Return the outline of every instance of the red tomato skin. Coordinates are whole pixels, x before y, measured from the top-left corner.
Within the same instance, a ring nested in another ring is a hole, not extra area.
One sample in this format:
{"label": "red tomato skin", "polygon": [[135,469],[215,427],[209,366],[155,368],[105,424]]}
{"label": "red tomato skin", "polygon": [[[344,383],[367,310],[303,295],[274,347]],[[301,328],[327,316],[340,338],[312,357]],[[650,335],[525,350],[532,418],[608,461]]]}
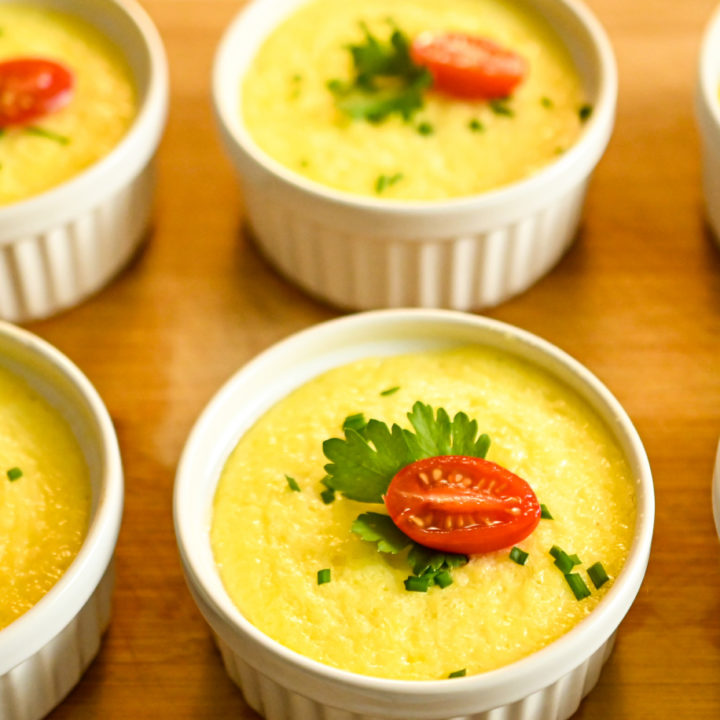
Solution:
{"label": "red tomato skin", "polygon": [[[484,459],[464,456],[440,456],[417,461],[400,470],[390,483],[385,498],[385,504],[394,523],[413,540],[424,546],[441,551],[474,555],[486,553],[513,546],[528,536],[539,523],[541,511],[536,495],[528,483],[502,466]],[[471,487],[463,487],[460,481],[453,481],[451,477],[459,475],[463,478],[471,478]],[[433,480],[433,472],[438,467],[442,473],[442,480]],[[452,516],[452,527],[446,530],[444,520],[447,515]],[[487,518],[491,524],[474,521],[473,516]],[[466,523],[464,527],[458,527],[457,519],[462,514]],[[425,520],[432,515],[434,519],[429,523]]]}
{"label": "red tomato skin", "polygon": [[508,97],[528,73],[528,62],[524,57],[486,38],[460,33],[421,33],[411,43],[411,58],[416,64],[427,67],[433,77],[433,89],[464,99],[477,100],[488,100]]}
{"label": "red tomato skin", "polygon": [[73,95],[75,84],[74,74],[66,67],[52,60],[41,58],[16,58],[0,62],[0,127],[20,126],[28,124],[67,105]]}

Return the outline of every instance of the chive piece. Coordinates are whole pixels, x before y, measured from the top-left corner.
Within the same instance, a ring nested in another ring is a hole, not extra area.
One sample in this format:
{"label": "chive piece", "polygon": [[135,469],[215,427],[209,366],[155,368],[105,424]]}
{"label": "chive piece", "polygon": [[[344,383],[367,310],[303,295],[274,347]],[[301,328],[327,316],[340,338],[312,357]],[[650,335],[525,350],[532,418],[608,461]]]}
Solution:
{"label": "chive piece", "polygon": [[70,138],[59,134],[47,129],[36,126],[26,126],[24,130],[28,133],[43,137],[54,141],[62,145],[66,145],[70,143]]}
{"label": "chive piece", "polygon": [[568,556],[571,561],[572,561],[574,565],[578,565],[581,564],[581,560],[577,554],[573,554]]}
{"label": "chive piece", "polygon": [[576,564],[579,564],[579,560],[577,556],[571,557],[567,553],[557,546],[553,546],[549,552],[555,559],[555,564],[562,573],[565,574],[569,573]]}
{"label": "chive piece", "polygon": [[399,391],[400,387],[399,386],[395,386],[390,388],[389,388],[380,392],[381,397],[382,396],[388,396],[392,395],[398,391]]}
{"label": "chive piece", "polygon": [[327,488],[320,493],[323,503],[328,504],[332,503],[335,499],[335,490],[332,488]]}
{"label": "chive piece", "polygon": [[422,592],[427,592],[431,583],[434,578],[433,573],[421,576],[409,576],[404,582],[405,588],[407,591]]}
{"label": "chive piece", "polygon": [[609,578],[601,562],[597,562],[587,569],[587,573],[597,590],[610,579]]}
{"label": "chive piece", "polygon": [[498,115],[509,117],[513,117],[515,113],[507,104],[507,99],[497,99],[490,101],[489,106],[492,112]]}
{"label": "chive piece", "polygon": [[469,129],[474,132],[484,132],[485,128],[484,124],[476,118],[470,120],[468,125]]}
{"label": "chive piece", "polygon": [[447,570],[443,570],[434,575],[434,580],[435,584],[444,589],[453,583],[451,575]]}
{"label": "chive piece", "polygon": [[541,519],[550,519],[550,520],[554,519],[552,515],[545,504],[541,504],[540,506],[541,510]]}
{"label": "chive piece", "polygon": [[452,672],[448,675],[448,678],[455,678],[462,677],[466,676],[466,670],[467,669],[463,668]]}
{"label": "chive piece", "polygon": [[348,416],[344,419],[342,427],[343,431],[348,429],[352,429],[358,432],[362,431],[365,427],[367,423],[363,413],[357,413]]}
{"label": "chive piece", "polygon": [[509,556],[511,560],[520,565],[525,565],[529,554],[518,547],[514,546],[511,550]]}
{"label": "chive piece", "polygon": [[387,188],[395,184],[400,181],[403,177],[403,173],[397,173],[390,176],[382,174],[376,179],[375,188],[376,193],[380,194]]}
{"label": "chive piece", "polygon": [[23,471],[18,467],[13,467],[7,471],[7,476],[10,482],[17,480],[23,476]]}
{"label": "chive piece", "polygon": [[433,134],[434,130],[433,126],[427,122],[421,122],[417,128],[418,133],[425,136]]}
{"label": "chive piece", "polygon": [[328,583],[331,581],[331,570],[328,568],[318,570],[317,575],[317,584],[320,585]]}
{"label": "chive piece", "polygon": [[593,110],[593,105],[585,104],[580,107],[578,112],[579,118],[582,123],[589,119],[592,114]]}
{"label": "chive piece", "polygon": [[549,109],[555,106],[553,102],[552,99],[546,96],[543,96],[540,101],[541,105],[545,108]]}
{"label": "chive piece", "polygon": [[577,600],[581,600],[591,595],[591,592],[582,578],[578,573],[566,573],[564,576],[566,580]]}
{"label": "chive piece", "polygon": [[300,487],[294,478],[286,474],[285,476],[289,489],[295,492],[300,492],[301,488]]}

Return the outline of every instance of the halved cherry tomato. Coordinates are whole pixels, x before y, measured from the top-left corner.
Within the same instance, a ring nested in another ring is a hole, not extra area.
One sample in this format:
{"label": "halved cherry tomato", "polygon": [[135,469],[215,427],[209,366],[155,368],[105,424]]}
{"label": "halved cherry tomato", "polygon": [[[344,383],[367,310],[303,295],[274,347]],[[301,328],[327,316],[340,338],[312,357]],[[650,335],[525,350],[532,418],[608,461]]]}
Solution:
{"label": "halved cherry tomato", "polygon": [[529,535],[540,521],[541,508],[529,483],[498,464],[479,458],[463,456],[441,456],[423,459],[410,464],[398,472],[390,483],[385,499],[385,504],[394,523],[406,534],[421,545],[448,552],[474,554],[490,552],[514,545]]}
{"label": "halved cherry tomato", "polygon": [[433,77],[433,89],[463,98],[474,99],[494,99],[507,97],[524,78],[529,67],[525,58],[486,38],[459,33],[446,33],[440,34],[425,32],[414,38],[411,47],[411,57],[416,64],[427,67]]}
{"label": "halved cherry tomato", "polygon": [[68,68],[51,60],[40,58],[18,58],[0,62],[0,127],[26,124],[35,120],[66,105],[71,99],[74,88],[74,75]]}

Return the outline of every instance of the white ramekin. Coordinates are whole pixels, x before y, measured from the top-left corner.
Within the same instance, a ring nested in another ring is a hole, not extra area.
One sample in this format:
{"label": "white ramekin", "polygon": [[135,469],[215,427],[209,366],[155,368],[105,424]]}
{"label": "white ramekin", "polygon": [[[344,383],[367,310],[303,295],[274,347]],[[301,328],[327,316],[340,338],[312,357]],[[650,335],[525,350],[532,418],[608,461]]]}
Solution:
{"label": "white ramekin", "polygon": [[44,6],[77,15],[98,28],[124,51],[132,69],[138,92],[138,114],[129,131],[112,151],[79,175],[40,195],[0,208],[0,318],[18,322],[45,317],[78,303],[107,283],[128,261],[143,239],[150,219],[154,182],[153,159],[165,125],[169,86],[165,52],[161,39],[149,17],[134,0],[27,0],[30,4]]}
{"label": "white ramekin", "polygon": [[[653,483],[646,454],[632,423],[615,398],[588,370],[552,345],[524,331],[486,318],[444,310],[387,310],[349,316],[319,325],[293,336],[267,350],[239,371],[210,402],[192,431],[179,464],[174,495],[175,529],[189,588],[218,641],[229,676],[241,687],[249,705],[269,720],[377,720],[399,718],[422,720],[560,720],[572,714],[597,680],[603,663],[610,653],[617,628],[638,592],[648,562],[654,517]],[[466,344],[482,344],[506,350],[540,366],[575,389],[602,417],[626,454],[636,479],[638,516],[633,544],[626,564],[610,591],[590,616],[557,641],[529,657],[495,671],[459,679],[422,682],[379,679],[342,671],[303,657],[267,637],[244,618],[226,593],[214,562],[209,537],[212,502],[221,468],[241,435],[271,406],[296,387],[327,369],[363,357]]]}
{"label": "white ramekin", "polygon": [[698,74],[695,98],[695,112],[699,130],[702,148],[702,174],[704,198],[708,220],[714,232],[716,240],[720,240],[720,7],[718,7],[706,27],[701,46],[698,65]]}
{"label": "white ramekin", "polygon": [[266,34],[304,0],[252,0],[230,25],[217,51],[213,76],[213,101],[223,141],[241,180],[248,217],[260,249],[278,270],[313,295],[340,307],[356,309],[411,306],[465,309],[492,306],[528,288],[557,262],[576,234],[589,177],[606,148],[614,122],[617,87],[616,67],[611,46],[602,27],[583,4],[574,0],[527,0],[554,26],[573,57],[594,110],[575,146],[535,175],[495,191],[450,201],[406,202],[365,198],[334,190],[299,176],[265,154],[253,141],[240,117],[241,81]]}
{"label": "white ramekin", "polygon": [[22,377],[65,417],[74,431],[88,465],[92,490],[91,518],[87,536],[76,558],[62,577],[36,605],[0,632],[0,719],[5,720],[38,720],[59,703],[75,685],[99,649],[101,636],[109,621],[110,599],[113,583],[112,560],[121,520],[123,501],[123,475],[117,439],[110,417],[96,391],[80,370],[58,351],[37,337],[12,325],[0,321],[0,365]]}

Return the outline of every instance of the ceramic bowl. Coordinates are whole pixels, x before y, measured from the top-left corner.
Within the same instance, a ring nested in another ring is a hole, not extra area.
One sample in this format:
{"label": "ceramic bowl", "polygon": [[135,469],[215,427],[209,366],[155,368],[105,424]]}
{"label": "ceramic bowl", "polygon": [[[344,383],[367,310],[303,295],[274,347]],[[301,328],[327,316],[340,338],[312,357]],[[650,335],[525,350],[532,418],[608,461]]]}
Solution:
{"label": "ceramic bowl", "polygon": [[121,520],[123,501],[123,475],[117,439],[108,413],[97,393],[82,372],[58,351],[37,337],[12,325],[0,322],[0,365],[23,378],[54,407],[58,409],[73,429],[89,468],[92,491],[91,519],[87,536],[76,558],[62,577],[38,603],[0,632],[0,717],[4,720],[39,720],[59,703],[75,685],[98,651],[102,633],[109,622],[111,593],[113,584],[112,560]]}
{"label": "ceramic bowl", "polygon": [[702,149],[702,175],[704,198],[707,216],[716,239],[720,238],[720,6],[707,24],[702,41],[698,65],[698,72],[695,99],[695,111],[700,134]]}
{"label": "ceramic bowl", "polygon": [[[177,472],[174,500],[175,527],[183,565],[192,595],[216,637],[229,675],[241,688],[249,705],[269,720],[374,720],[397,718],[424,720],[562,720],[575,712],[581,699],[592,689],[613,646],[616,631],[638,592],[648,561],[654,517],[653,484],[646,454],[630,419],[614,397],[587,369],[552,345],[520,329],[480,317],[442,310],[388,310],[354,315],[322,324],[289,338],[267,350],[233,376],[205,409],[189,437]],[[214,562],[209,535],[213,499],[220,472],[239,438],[270,407],[295,388],[328,369],[364,357],[470,344],[486,345],[513,353],[549,372],[579,393],[606,423],[626,455],[636,480],[638,514],[633,543],[625,566],[610,591],[591,614],[560,639],[528,657],[492,672],[450,680],[408,681],[381,679],[347,672],[313,661],[275,642],[248,622],[228,597]]]}
{"label": "ceramic bowl", "polygon": [[165,123],[168,98],[167,66],[163,44],[151,20],[134,0],[27,0],[30,4],[48,7],[76,15],[98,28],[125,52],[133,73],[138,93],[138,114],[128,132],[113,150],[80,174],[46,192],[0,208],[0,318],[21,322],[48,316],[77,304],[106,284],[129,260],[143,239],[150,219],[154,182],[154,157]]}
{"label": "ceramic bowl", "polygon": [[316,297],[340,307],[354,309],[412,306],[463,309],[490,307],[527,289],[556,263],[576,235],[589,178],[605,149],[613,127],[617,92],[616,68],[612,48],[600,24],[582,3],[571,0],[528,0],[555,28],[569,50],[580,73],[593,112],[575,146],[539,172],[523,180],[484,194],[446,201],[406,202],[365,198],[330,189],[294,173],[265,154],[255,143],[239,116],[241,80],[268,32],[305,0],[254,0],[245,7],[226,31],[216,55],[213,77],[213,100],[224,145],[240,177],[248,218],[261,251],[282,274]]}

